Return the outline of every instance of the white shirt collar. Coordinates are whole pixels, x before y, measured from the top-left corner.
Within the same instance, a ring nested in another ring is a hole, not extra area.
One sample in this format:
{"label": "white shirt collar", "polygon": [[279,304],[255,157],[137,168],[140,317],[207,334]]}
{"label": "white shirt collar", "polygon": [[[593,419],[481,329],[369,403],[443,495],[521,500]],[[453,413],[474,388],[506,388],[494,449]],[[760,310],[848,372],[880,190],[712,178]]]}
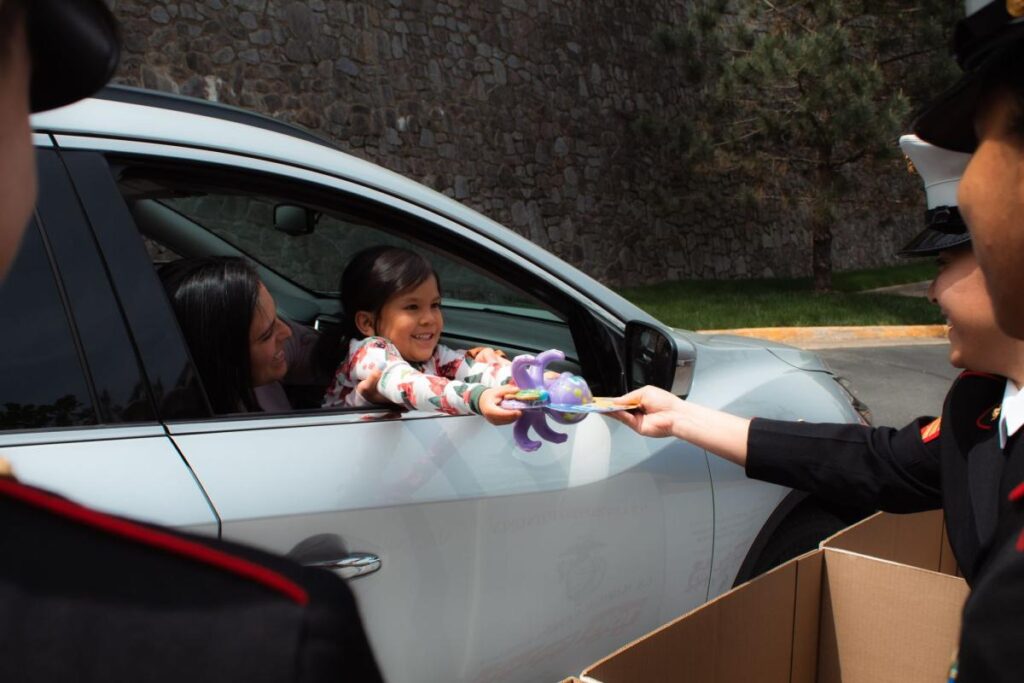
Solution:
{"label": "white shirt collar", "polygon": [[1007,442],[1024,424],[1024,388],[1018,388],[1012,380],[1007,379],[999,419],[999,431],[1000,447],[1005,448]]}

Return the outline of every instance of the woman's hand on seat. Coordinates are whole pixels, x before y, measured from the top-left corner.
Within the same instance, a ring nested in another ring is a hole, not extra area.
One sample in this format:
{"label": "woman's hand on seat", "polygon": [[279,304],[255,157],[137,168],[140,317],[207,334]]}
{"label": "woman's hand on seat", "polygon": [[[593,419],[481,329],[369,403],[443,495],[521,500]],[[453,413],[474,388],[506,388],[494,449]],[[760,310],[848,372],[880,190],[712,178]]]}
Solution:
{"label": "woman's hand on seat", "polygon": [[466,351],[466,355],[476,363],[495,363],[503,360],[507,360],[507,356],[503,351],[488,347],[474,347]]}

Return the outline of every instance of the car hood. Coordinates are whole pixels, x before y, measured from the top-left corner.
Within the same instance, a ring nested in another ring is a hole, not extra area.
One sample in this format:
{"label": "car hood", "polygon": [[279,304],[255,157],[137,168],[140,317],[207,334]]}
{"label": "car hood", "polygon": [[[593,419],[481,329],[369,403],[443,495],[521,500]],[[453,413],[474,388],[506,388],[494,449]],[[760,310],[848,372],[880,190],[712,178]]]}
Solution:
{"label": "car hood", "polygon": [[742,351],[757,349],[765,350],[780,360],[793,367],[807,371],[832,373],[831,368],[816,353],[776,341],[752,337],[721,333],[707,334],[677,329],[673,329],[676,335],[685,339],[698,348],[703,347],[724,352],[731,350]]}

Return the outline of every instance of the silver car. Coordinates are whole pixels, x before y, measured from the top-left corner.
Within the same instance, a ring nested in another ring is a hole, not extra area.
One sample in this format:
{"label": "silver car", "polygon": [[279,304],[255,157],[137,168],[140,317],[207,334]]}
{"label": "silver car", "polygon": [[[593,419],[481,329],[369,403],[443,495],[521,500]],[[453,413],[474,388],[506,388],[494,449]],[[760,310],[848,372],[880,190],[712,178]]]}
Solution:
{"label": "silver car", "polygon": [[253,544],[348,576],[388,681],[535,681],[559,678],[796,552],[859,514],[782,488],[746,479],[742,470],[679,441],[646,439],[599,415],[565,428],[569,441],[527,454],[515,448],[511,428],[496,428],[475,417],[367,409],[319,410],[323,379],[296,380],[284,386],[291,409],[233,416],[212,416],[186,345],[152,266],[175,258],[212,254],[243,255],[255,261],[283,316],[313,335],[338,323],[337,277],[350,254],[373,243],[408,245],[430,256],[445,285],[445,344],[458,347],[493,346],[513,355],[556,348],[566,352],[565,367],[585,375],[596,395],[612,395],[651,382],[704,404],[741,414],[848,423],[861,419],[848,394],[815,355],[777,344],[669,329],[605,287],[517,234],[429,188],[348,155],[307,132],[254,114],[201,101],[113,87],[92,99],[32,118],[41,176],[38,208],[0,302],[5,317],[0,359],[0,450],[24,480],[108,511]]}

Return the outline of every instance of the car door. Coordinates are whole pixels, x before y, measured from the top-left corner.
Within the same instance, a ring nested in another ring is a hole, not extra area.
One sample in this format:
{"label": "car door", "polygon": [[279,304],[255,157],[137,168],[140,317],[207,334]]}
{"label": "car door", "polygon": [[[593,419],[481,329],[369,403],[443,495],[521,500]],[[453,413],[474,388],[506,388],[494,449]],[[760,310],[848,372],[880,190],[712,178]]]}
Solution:
{"label": "car door", "polygon": [[[494,428],[479,418],[374,409],[164,419],[165,426],[215,507],[225,537],[258,545],[309,563],[326,564],[354,556],[365,557],[369,572],[352,581],[368,630],[388,681],[546,680],[570,674],[598,656],[706,599],[712,553],[713,505],[705,454],[687,445],[643,439],[600,415],[561,429],[569,440],[528,454],[515,449],[510,428]],[[453,284],[448,313],[450,340],[536,352],[558,343],[598,389],[616,390],[623,371],[614,342],[622,330],[564,283],[521,266],[514,255],[477,232],[396,197],[307,169],[217,152],[127,141],[57,138],[63,146],[93,149],[65,154],[93,225],[130,224],[167,242],[202,225],[210,228],[175,245],[179,252],[197,248],[259,257],[261,275],[291,316],[306,310],[304,321],[331,324],[332,300],[316,290],[316,278],[335,279],[354,244],[369,239],[405,241],[444,263],[443,279]],[[301,244],[310,234],[289,235],[260,220],[267,208],[253,207],[254,196],[260,205],[301,207],[317,213],[318,230],[353,228],[329,247]],[[273,259],[291,249],[310,251],[295,262],[307,265],[337,246],[341,259],[324,260],[331,272],[287,272],[287,263]],[[258,222],[258,231],[238,220],[224,220],[224,212]],[[177,182],[181,192],[169,193],[159,188]]]}
{"label": "car door", "polygon": [[208,533],[217,533],[218,522],[201,488],[157,418],[147,378],[140,365],[94,240],[62,165],[47,136],[36,135],[40,199],[13,268],[0,287],[0,297],[4,334],[0,336],[0,455],[12,462],[19,479],[106,511]]}

